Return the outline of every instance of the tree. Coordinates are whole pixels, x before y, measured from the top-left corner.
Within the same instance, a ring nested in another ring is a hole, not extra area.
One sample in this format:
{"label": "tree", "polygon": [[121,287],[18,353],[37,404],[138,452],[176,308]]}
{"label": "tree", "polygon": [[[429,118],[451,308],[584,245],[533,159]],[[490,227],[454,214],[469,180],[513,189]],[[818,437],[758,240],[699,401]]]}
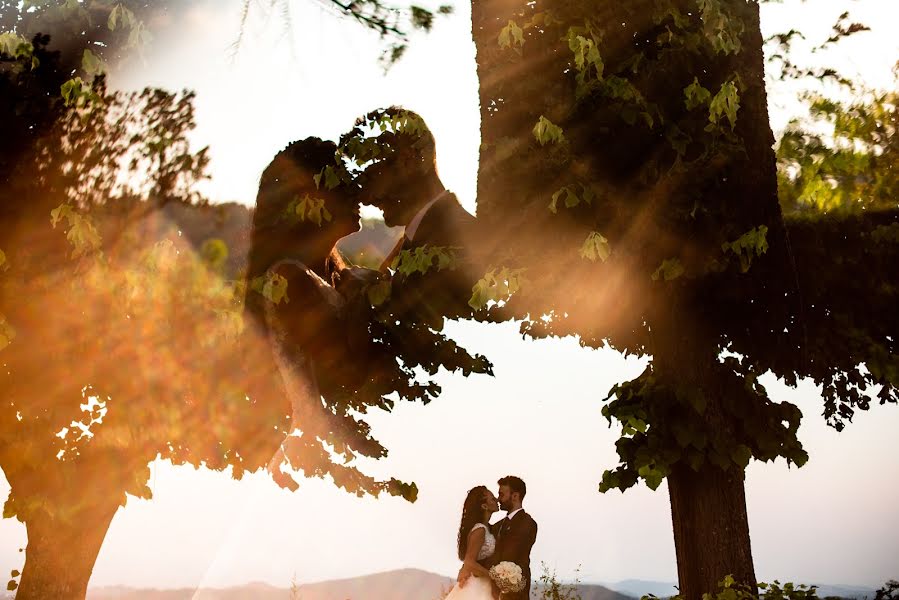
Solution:
{"label": "tree", "polygon": [[[653,489],[668,480],[681,593],[691,600],[717,588],[726,575],[755,587],[744,492],[744,469],[750,460],[784,459],[801,466],[808,458],[795,435],[802,415],[795,405],[772,403],[757,377],[769,371],[791,383],[808,376],[825,387],[825,413],[835,425],[870,403],[864,390],[878,387],[880,402],[897,402],[896,323],[888,306],[897,300],[894,283],[895,245],[877,242],[895,230],[896,209],[852,218],[819,217],[785,222],[778,200],[773,138],[768,121],[758,3],[739,0],[620,2],[472,2],[480,93],[482,140],[478,184],[478,218],[495,252],[491,272],[475,286],[472,303],[489,310],[488,301],[498,301],[503,314],[521,319],[524,335],[577,335],[582,343],[653,357],[641,377],[614,387],[602,414],[621,423],[618,467],[603,474],[600,490],[627,489],[642,479]],[[864,289],[874,306],[860,309],[854,269],[862,257]],[[834,248],[848,255],[834,262]]]}
{"label": "tree", "polygon": [[[148,498],[148,463],[157,458],[224,471],[239,479],[245,471],[269,467],[278,482],[287,486],[280,459],[309,476],[326,477],[356,495],[387,492],[415,500],[416,487],[396,480],[376,481],[350,464],[356,455],[385,456],[361,415],[372,407],[389,410],[397,399],[430,399],[440,388],[417,375],[419,367],[432,374],[442,367],[484,372],[490,365],[457,349],[429,326],[414,321],[366,323],[374,311],[366,288],[321,286],[293,252],[307,234],[329,250],[346,231],[330,226],[321,205],[313,227],[295,197],[260,192],[273,223],[258,222],[250,254],[254,277],[249,281],[223,272],[226,247],[213,239],[197,253],[167,220],[173,206],[204,208],[194,185],[205,175],[206,151],[191,152],[184,136],[193,126],[193,95],[151,90],[129,95],[105,92],[102,61],[148,41],[142,19],[151,4],[51,3],[4,3],[0,57],[4,141],[0,177],[3,252],[0,256],[0,349],[3,353],[0,464],[12,487],[3,514],[26,522],[29,541],[17,596],[21,598],[84,598],[91,570],[111,519],[128,494]],[[311,325],[333,325],[334,344],[318,344],[304,337]],[[313,189],[311,173],[297,175],[290,188]],[[353,269],[338,269],[334,274],[352,285]],[[322,301],[337,301],[341,310],[329,313]],[[327,250],[316,257],[324,265]]]}
{"label": "tree", "polygon": [[[154,145],[164,135],[167,149],[187,148],[185,136],[193,124],[192,96],[149,90],[136,94],[106,94],[100,78],[90,89],[98,98],[60,118],[36,147],[36,164],[17,167],[34,175],[21,194],[60,203],[32,228],[15,230],[3,283],[3,311],[16,334],[4,335],[0,463],[12,489],[3,514],[26,522],[29,540],[18,598],[82,598],[108,525],[127,494],[148,498],[148,463],[158,458],[230,472],[238,480],[246,470],[269,469],[279,485],[297,488],[282,464],[311,477],[322,477],[356,495],[388,493],[415,501],[416,485],[366,476],[352,461],[358,456],[381,458],[388,451],[372,437],[363,415],[373,408],[390,410],[398,400],[430,400],[441,390],[419,371],[434,375],[441,367],[468,372],[488,372],[490,364],[459,349],[431,325],[407,311],[400,322],[387,299],[377,300],[378,287],[391,285],[390,273],[327,262],[335,242],[352,231],[359,201],[351,177],[337,190],[318,189],[316,173],[333,162],[336,145],[314,140],[297,141],[277,156],[263,175],[250,238],[248,279],[224,273],[228,245],[211,239],[196,251],[168,220],[173,204],[205,212],[210,219],[215,208],[196,203],[195,183],[203,174],[205,152],[155,152],[148,164],[141,161],[143,144]],[[159,202],[163,175],[179,185],[165,186],[165,202]]]}

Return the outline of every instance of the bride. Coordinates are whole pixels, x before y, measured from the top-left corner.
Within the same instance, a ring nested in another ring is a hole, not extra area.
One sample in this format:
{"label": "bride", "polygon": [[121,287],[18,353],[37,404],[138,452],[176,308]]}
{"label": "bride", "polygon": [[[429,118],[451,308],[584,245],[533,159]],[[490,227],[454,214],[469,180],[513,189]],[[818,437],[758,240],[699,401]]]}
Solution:
{"label": "bride", "polygon": [[444,600],[491,600],[495,598],[493,588],[488,569],[484,565],[493,556],[496,546],[496,540],[489,528],[489,519],[499,508],[496,497],[484,486],[478,486],[471,489],[467,494],[463,507],[458,539],[458,555],[463,564],[458,576],[458,582]]}

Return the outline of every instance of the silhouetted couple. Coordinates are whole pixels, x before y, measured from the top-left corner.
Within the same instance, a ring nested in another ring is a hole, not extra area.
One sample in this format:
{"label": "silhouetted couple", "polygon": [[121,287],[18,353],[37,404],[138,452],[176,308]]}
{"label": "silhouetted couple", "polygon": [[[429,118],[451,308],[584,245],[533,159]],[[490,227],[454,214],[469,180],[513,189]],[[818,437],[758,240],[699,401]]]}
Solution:
{"label": "silhouetted couple", "polygon": [[[486,486],[477,486],[469,491],[464,502],[458,536],[458,554],[463,563],[458,575],[457,583],[445,600],[490,600],[500,597],[499,588],[491,576],[491,567],[505,563],[512,563],[520,567],[523,580],[523,589],[515,593],[502,593],[501,600],[525,600],[529,597],[530,583],[530,552],[537,535],[537,522],[521,507],[527,490],[525,482],[517,476],[505,476],[498,481],[499,487],[496,497]],[[492,524],[489,519],[500,509],[506,512],[505,517]]]}

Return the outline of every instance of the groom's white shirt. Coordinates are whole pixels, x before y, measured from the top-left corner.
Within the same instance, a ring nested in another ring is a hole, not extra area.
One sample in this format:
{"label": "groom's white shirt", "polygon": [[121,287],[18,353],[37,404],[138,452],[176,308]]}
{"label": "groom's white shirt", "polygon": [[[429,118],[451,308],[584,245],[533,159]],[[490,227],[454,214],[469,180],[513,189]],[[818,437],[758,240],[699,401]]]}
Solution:
{"label": "groom's white shirt", "polygon": [[509,513],[507,513],[506,520],[511,520],[515,515],[516,514],[522,510],[523,510],[523,508],[519,508]]}

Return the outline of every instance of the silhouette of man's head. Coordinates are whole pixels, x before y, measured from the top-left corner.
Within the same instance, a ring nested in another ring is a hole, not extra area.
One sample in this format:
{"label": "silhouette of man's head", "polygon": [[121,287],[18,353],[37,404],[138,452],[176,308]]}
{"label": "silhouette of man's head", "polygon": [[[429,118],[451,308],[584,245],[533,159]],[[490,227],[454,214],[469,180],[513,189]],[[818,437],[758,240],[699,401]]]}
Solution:
{"label": "silhouette of man's head", "polygon": [[508,512],[521,507],[524,498],[526,494],[526,484],[522,479],[516,476],[506,476],[498,480],[499,489],[497,494],[500,506],[504,510]]}
{"label": "silhouette of man's head", "polygon": [[374,111],[357,120],[356,127],[341,141],[344,148],[350,147],[347,141],[353,138],[375,140],[371,158],[372,162],[364,170],[360,177],[363,201],[375,205],[383,210],[386,223],[391,226],[408,224],[419,210],[444,190],[436,169],[436,151],[434,137],[421,117],[414,112],[397,107],[391,107]]}

